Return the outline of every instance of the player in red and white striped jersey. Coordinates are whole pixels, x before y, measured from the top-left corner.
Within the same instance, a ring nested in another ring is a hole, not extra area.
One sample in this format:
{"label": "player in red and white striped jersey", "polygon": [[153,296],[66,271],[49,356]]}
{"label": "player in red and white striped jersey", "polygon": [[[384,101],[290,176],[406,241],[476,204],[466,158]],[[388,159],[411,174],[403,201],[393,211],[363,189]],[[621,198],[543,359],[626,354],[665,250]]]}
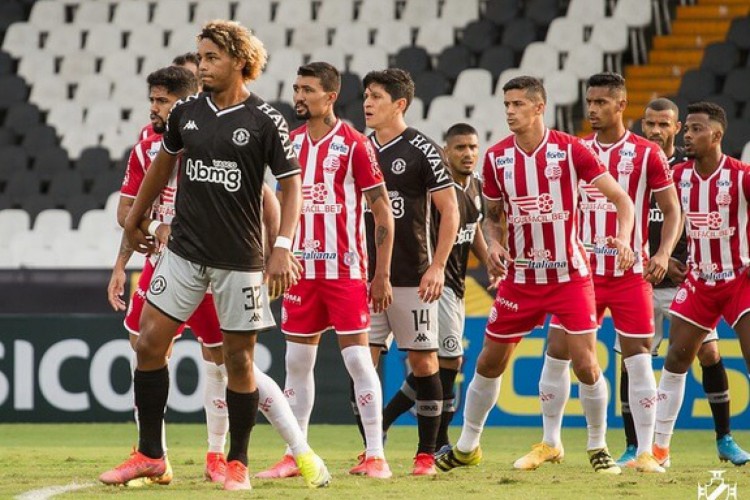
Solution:
{"label": "player in red and white striped jersey", "polygon": [[[600,325],[605,311],[609,308],[617,334],[615,351],[622,353],[623,368],[629,375],[629,399],[638,441],[636,458],[625,465],[642,472],[665,472],[651,455],[656,412],[656,383],[651,362],[651,341],[654,334],[653,293],[651,283],[659,283],[665,276],[670,256],[680,234],[680,219],[678,201],[667,159],[658,145],[628,131],[622,121],[627,99],[624,77],[613,73],[602,73],[591,76],[588,81],[586,96],[588,116],[595,133],[585,140],[623,189],[627,191],[635,206],[635,221],[630,247],[635,255],[635,265],[624,271],[616,266],[616,251],[607,245],[607,241],[618,233],[617,208],[591,184],[581,182],[581,239],[589,251],[596,303],[597,319]],[[570,391],[568,346],[557,319],[553,317],[540,385],[540,393],[555,397],[541,397],[543,414],[548,416],[544,422],[544,443],[559,448],[563,413]],[[648,218],[652,193],[664,216],[660,248],[649,261]],[[523,459],[516,464],[525,464]]]}
{"label": "player in red and white striped jersey", "polygon": [[[314,364],[322,333],[332,327],[336,331],[345,365],[353,381],[357,404],[364,428],[367,446],[362,474],[378,478],[390,477],[391,473],[384,456],[382,430],[382,390],[376,369],[371,361],[368,343],[370,316],[368,301],[372,302],[374,311],[382,311],[390,305],[392,298],[389,276],[393,236],[393,218],[382,174],[371,143],[366,137],[334,115],[334,105],[341,86],[340,74],[336,68],[326,62],[313,62],[299,68],[294,86],[295,112],[307,123],[291,133],[290,138],[302,168],[303,204],[299,227],[292,247],[303,268],[302,278],[284,294],[282,310],[282,327],[287,343],[285,392],[302,431],[306,434],[314,400]],[[377,224],[377,266],[368,297],[367,268],[362,199],[364,195]],[[257,477],[289,477],[299,473],[288,452],[279,463]]]}
{"label": "player in red and white striped jersey", "polygon": [[750,368],[750,300],[748,224],[750,193],[750,166],[723,154],[720,145],[728,124],[723,108],[713,103],[701,102],[689,105],[685,126],[685,149],[689,160],[675,167],[674,177],[684,215],[689,254],[689,271],[671,306],[672,320],[669,335],[670,343],[659,386],[654,454],[659,461],[669,464],[669,446],[676,419],[683,401],[686,375],[706,335],[715,328],[722,317],[734,329],[741,343],[746,365]]}
{"label": "player in red and white striped jersey", "polygon": [[[573,367],[581,383],[581,400],[587,420],[589,433],[588,449],[590,462],[596,472],[611,474],[621,473],[606,448],[606,415],[607,387],[595,354],[596,315],[592,282],[585,251],[578,238],[577,221],[579,214],[577,188],[579,180],[594,184],[618,209],[618,233],[611,243],[619,251],[618,266],[624,271],[633,264],[633,253],[629,246],[633,222],[633,204],[626,192],[621,188],[594,154],[578,139],[563,133],[546,129],[543,122],[546,94],[540,81],[532,77],[520,77],[507,82],[503,89],[508,123],[514,134],[489,149],[484,162],[484,194],[487,200],[487,217],[485,227],[489,234],[490,267],[508,267],[508,276],[499,284],[496,300],[490,312],[486,333],[487,339],[477,361],[477,370],[468,388],[461,436],[453,449],[436,457],[437,465],[443,470],[478,463],[481,458],[480,437],[485,420],[498,398],[502,375],[518,342],[534,328],[541,325],[547,313],[556,314],[567,333],[565,337],[573,360]],[[563,455],[562,448],[540,443],[534,450],[544,452],[550,461],[559,461]]]}

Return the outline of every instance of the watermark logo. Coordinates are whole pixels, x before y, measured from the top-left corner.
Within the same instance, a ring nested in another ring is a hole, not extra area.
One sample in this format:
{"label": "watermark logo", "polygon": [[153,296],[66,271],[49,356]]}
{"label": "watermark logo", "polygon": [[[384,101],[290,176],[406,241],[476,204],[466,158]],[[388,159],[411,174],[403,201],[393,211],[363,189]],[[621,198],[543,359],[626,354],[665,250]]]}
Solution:
{"label": "watermark logo", "polygon": [[726,482],[722,476],[726,472],[723,470],[713,470],[709,471],[712,475],[712,476],[709,482],[702,485],[698,484],[698,500],[738,500],[737,487],[736,483],[731,484]]}

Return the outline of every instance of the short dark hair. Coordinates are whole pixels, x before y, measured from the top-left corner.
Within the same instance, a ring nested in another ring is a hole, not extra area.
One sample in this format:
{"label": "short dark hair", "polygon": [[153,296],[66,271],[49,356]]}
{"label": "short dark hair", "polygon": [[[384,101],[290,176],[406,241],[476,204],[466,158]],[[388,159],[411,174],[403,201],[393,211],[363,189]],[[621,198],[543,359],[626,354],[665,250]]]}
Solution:
{"label": "short dark hair", "polygon": [[592,75],[587,81],[587,88],[596,87],[604,87],[608,88],[610,92],[615,91],[619,91],[626,92],[626,82],[623,76],[617,73],[611,72],[605,72]]}
{"label": "short dark hair", "polygon": [[183,54],[177,55],[172,61],[172,65],[179,66],[184,66],[187,64],[192,64],[199,67],[199,60],[196,53],[192,52],[188,52]]}
{"label": "short dark hair", "polygon": [[366,74],[363,80],[363,85],[366,90],[373,83],[381,85],[394,101],[400,99],[406,99],[406,110],[413,100],[415,92],[415,84],[409,72],[399,68],[390,68],[380,71],[372,71]]}
{"label": "short dark hair", "polygon": [[156,70],[148,75],[147,80],[149,89],[158,86],[164,87],[168,93],[182,98],[198,92],[198,80],[192,71],[180,66],[169,66]]}
{"label": "short dark hair", "polygon": [[445,139],[446,141],[451,138],[456,136],[471,135],[479,135],[476,129],[472,126],[466,123],[456,123],[450,127],[447,131],[445,135]]}
{"label": "short dark hair", "polygon": [[677,105],[671,100],[667,98],[661,97],[652,100],[647,104],[646,109],[650,109],[657,112],[662,111],[673,111],[676,118],[679,117],[679,109]]}
{"label": "short dark hair", "polygon": [[525,90],[528,97],[535,98],[539,97],[542,101],[546,103],[547,98],[545,89],[541,80],[532,76],[519,76],[510,80],[503,85],[503,92],[506,92],[510,90]]}
{"label": "short dark hair", "polygon": [[721,125],[723,131],[726,131],[727,127],[727,118],[725,110],[717,104],[710,102],[703,101],[694,103],[688,105],[687,110],[687,114],[704,114],[708,115],[709,120],[715,121]]}
{"label": "short dark hair", "polygon": [[314,77],[319,79],[323,88],[327,92],[340,92],[341,80],[340,72],[332,65],[326,62],[311,62],[299,67],[297,72],[297,76]]}

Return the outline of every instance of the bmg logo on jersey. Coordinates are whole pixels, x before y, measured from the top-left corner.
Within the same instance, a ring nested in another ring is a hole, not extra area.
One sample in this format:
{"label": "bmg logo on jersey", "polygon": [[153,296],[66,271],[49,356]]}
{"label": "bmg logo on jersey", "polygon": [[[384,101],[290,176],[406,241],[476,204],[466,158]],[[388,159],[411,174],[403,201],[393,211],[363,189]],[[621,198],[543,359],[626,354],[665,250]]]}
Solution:
{"label": "bmg logo on jersey", "polygon": [[186,163],[186,172],[188,177],[191,181],[212,183],[224,185],[225,189],[230,192],[236,192],[241,186],[241,180],[242,174],[236,162],[217,160],[213,160],[212,165],[205,165],[202,160],[198,160],[188,159]]}

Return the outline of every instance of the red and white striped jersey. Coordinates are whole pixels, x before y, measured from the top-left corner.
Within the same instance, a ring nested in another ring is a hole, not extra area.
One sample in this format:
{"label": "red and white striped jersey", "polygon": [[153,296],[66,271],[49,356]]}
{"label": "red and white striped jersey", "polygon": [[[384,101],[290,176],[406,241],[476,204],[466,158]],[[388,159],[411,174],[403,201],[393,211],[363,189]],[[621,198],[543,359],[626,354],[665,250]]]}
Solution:
{"label": "red and white striped jersey", "polygon": [[290,137],[302,169],[303,208],[293,247],[294,252],[303,265],[305,279],[352,279],[365,280],[367,276],[367,259],[363,213],[362,192],[384,184],[383,177],[370,140],[340,119],[328,134],[316,142],[311,140],[304,125],[293,131]]}
{"label": "red and white striped jersey", "polygon": [[584,140],[595,152],[614,178],[633,200],[635,221],[631,239],[631,247],[635,255],[635,262],[631,269],[623,271],[616,267],[616,250],[607,246],[607,238],[616,236],[618,232],[617,212],[614,204],[610,202],[593,185],[582,183],[580,187],[581,205],[581,238],[590,254],[591,269],[594,274],[605,276],[620,276],[632,273],[642,274],[649,256],[648,235],[648,219],[652,192],[664,190],[672,186],[671,171],[666,157],[658,145],[628,131],[619,141],[612,145],[604,146],[598,142],[594,134]]}
{"label": "red and white striped jersey", "polygon": [[579,277],[589,275],[586,252],[578,236],[578,185],[580,180],[590,183],[606,173],[606,169],[591,150],[576,137],[554,130],[547,130],[541,143],[532,154],[527,154],[517,146],[514,136],[510,136],[493,145],[485,155],[483,174],[484,181],[483,192],[487,200],[502,201],[507,216],[509,252],[513,260],[509,267],[509,278],[516,283],[544,284],[566,282]]}
{"label": "red and white striped jersey", "polygon": [[[154,134],[149,137],[137,143],[131,151],[121,189],[121,196],[135,198],[151,163],[161,148],[162,134]],[[175,202],[177,186],[177,168],[175,168],[169,181],[153,204],[151,218],[170,224],[175,213]]]}
{"label": "red and white striped jersey", "polygon": [[139,133],[138,140],[138,141],[142,141],[155,134],[153,127],[153,126],[150,122],[145,126],[143,127]]}
{"label": "red and white striped jersey", "polygon": [[748,201],[750,197],[750,166],[726,155],[722,159],[718,169],[706,179],[702,178],[694,169],[694,160],[690,160],[675,167],[674,178],[685,219],[689,256],[688,263],[692,276],[710,285],[735,279],[750,262],[750,256],[748,248]]}

